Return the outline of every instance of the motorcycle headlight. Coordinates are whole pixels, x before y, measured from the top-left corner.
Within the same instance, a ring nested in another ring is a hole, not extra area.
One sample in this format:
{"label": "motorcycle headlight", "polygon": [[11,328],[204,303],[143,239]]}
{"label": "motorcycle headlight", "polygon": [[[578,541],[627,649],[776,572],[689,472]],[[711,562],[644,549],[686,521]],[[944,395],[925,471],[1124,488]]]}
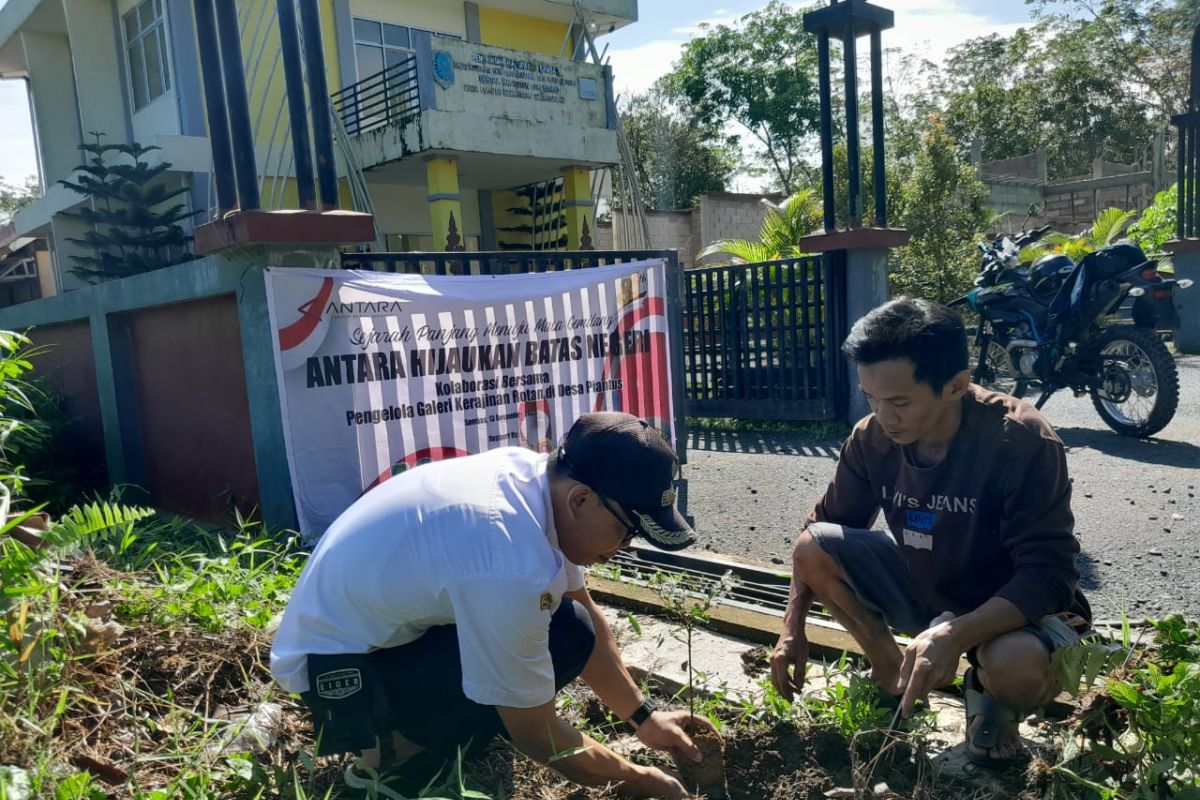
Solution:
{"label": "motorcycle headlight", "polygon": [[1141,287],[1133,287],[1128,292],[1129,296],[1137,298],[1143,296],[1145,293],[1145,289]]}
{"label": "motorcycle headlight", "polygon": [[1177,282],[1177,287],[1183,289],[1188,289],[1193,285],[1194,281],[1191,279],[1182,279]]}

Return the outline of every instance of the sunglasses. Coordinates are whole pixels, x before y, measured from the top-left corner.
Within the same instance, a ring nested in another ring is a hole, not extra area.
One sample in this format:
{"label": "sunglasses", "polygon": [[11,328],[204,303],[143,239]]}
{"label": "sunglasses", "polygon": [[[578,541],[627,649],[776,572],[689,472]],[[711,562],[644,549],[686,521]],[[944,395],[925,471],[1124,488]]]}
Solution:
{"label": "sunglasses", "polygon": [[626,522],[611,504],[608,498],[598,492],[594,493],[606,509],[626,530],[626,534],[623,538],[620,546],[623,548],[630,544],[635,536],[641,532],[638,528]]}

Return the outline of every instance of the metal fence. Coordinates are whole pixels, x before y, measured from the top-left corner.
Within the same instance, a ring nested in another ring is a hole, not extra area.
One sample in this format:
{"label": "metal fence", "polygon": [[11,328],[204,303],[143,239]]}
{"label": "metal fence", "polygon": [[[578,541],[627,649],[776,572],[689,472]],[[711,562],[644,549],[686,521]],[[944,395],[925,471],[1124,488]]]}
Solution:
{"label": "metal fence", "polygon": [[699,416],[786,420],[826,420],[836,418],[839,400],[838,362],[839,322],[830,282],[837,282],[825,255],[796,259],[689,270],[684,275],[684,328],[683,343],[688,414]]}
{"label": "metal fence", "polygon": [[1186,113],[1174,116],[1171,121],[1178,131],[1177,170],[1177,239],[1200,237],[1200,23],[1194,29],[1191,43],[1190,90]]}
{"label": "metal fence", "polygon": [[366,78],[331,95],[334,112],[341,120],[347,135],[355,136],[418,114],[420,110],[420,95],[417,72],[417,57],[410,54],[394,65]]}
{"label": "metal fence", "polygon": [[833,269],[831,257],[819,256],[743,265],[679,270],[675,251],[621,251],[540,251],[349,253],[342,255],[343,268],[390,272],[447,275],[490,275],[540,273],[657,258],[667,258],[669,267],[669,294],[676,309],[671,318],[677,415],[796,421],[835,420],[844,401],[838,347],[844,333],[839,288],[844,282],[844,270]]}
{"label": "metal fence", "polygon": [[377,253],[347,253],[342,256],[342,268],[389,272],[446,275],[493,275],[553,272],[566,269],[587,268],[655,258],[666,258],[669,264],[677,264],[676,251],[549,251],[423,252]]}

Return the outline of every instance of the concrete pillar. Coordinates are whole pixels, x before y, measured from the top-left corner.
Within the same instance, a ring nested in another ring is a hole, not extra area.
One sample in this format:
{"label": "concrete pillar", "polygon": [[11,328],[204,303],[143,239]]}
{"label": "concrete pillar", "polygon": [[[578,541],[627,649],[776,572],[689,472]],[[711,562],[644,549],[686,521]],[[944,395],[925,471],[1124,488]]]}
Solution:
{"label": "concrete pillar", "polygon": [[563,205],[567,228],[567,250],[588,250],[595,249],[595,202],[591,195],[590,171],[582,167],[569,167],[563,169]]}
{"label": "concrete pillar", "polygon": [[[887,270],[887,256],[892,248],[904,246],[908,240],[908,232],[902,229],[874,228],[859,228],[803,237],[798,244],[804,251],[825,253],[831,260],[832,270],[844,270],[844,281],[830,280],[832,284],[844,283],[844,297],[831,310],[837,319],[840,311],[843,329],[833,333],[839,339],[830,345],[837,350],[832,356],[840,366],[845,382],[846,405],[843,420],[852,425],[871,412],[859,385],[857,368],[846,361],[840,351],[842,340],[854,323],[872,309],[891,299]],[[837,303],[838,299],[827,295],[827,302]]]}
{"label": "concrete pillar", "polygon": [[109,0],[62,0],[68,29],[75,86],[78,94],[81,129],[88,137],[93,132],[104,133],[106,142],[116,143],[128,141],[120,57],[113,31],[113,8]]}
{"label": "concrete pillar", "polygon": [[1180,318],[1180,328],[1175,332],[1174,343],[1179,352],[1187,354],[1200,354],[1200,239],[1168,241],[1163,247],[1172,253],[1176,280],[1191,279],[1195,284],[1187,289],[1175,289],[1174,302]]}
{"label": "concrete pillar", "polygon": [[[889,250],[885,248],[845,251],[846,287],[846,332],[859,319],[874,308],[886,302],[891,298],[887,270],[887,259]],[[854,423],[871,413],[869,406],[859,384],[857,367],[846,363],[845,370],[847,385],[847,421]]]}
{"label": "concrete pillar", "polygon": [[456,251],[465,249],[463,241],[463,219],[456,159],[436,156],[426,159],[427,179],[427,199],[429,203],[435,251]]}
{"label": "concrete pillar", "polygon": [[[70,49],[66,35],[22,31],[20,35],[30,76],[29,82],[33,111],[34,132],[44,188],[48,188],[61,179],[68,177],[82,161],[82,155],[78,148],[82,139]],[[104,33],[111,31],[111,22],[105,24]]]}

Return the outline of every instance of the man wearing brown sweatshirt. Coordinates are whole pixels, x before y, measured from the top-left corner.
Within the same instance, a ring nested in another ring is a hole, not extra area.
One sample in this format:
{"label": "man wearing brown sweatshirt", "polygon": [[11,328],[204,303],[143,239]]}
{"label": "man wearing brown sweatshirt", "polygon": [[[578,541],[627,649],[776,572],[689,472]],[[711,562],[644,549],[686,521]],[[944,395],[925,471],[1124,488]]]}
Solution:
{"label": "man wearing brown sweatshirt", "polygon": [[[810,513],[794,550],[792,591],[782,633],[771,659],[773,684],[788,699],[802,688],[808,652],[804,623],[813,600],[817,598],[862,646],[872,665],[872,677],[886,693],[899,696],[904,718],[931,690],[952,683],[961,655],[973,664],[963,683],[968,705],[967,756],[980,766],[1003,767],[1020,762],[1025,754],[1016,729],[1019,719],[1057,694],[1050,657],[1054,650],[1076,642],[1090,620],[1090,607],[1079,590],[1069,482],[1063,445],[1046,419],[1028,403],[971,384],[964,324],[954,311],[929,301],[900,298],[878,307],[857,322],[843,345],[873,412],[856,425],[843,447],[832,482]],[[915,638],[902,654],[888,627]],[[882,511],[888,532],[869,530]]]}

